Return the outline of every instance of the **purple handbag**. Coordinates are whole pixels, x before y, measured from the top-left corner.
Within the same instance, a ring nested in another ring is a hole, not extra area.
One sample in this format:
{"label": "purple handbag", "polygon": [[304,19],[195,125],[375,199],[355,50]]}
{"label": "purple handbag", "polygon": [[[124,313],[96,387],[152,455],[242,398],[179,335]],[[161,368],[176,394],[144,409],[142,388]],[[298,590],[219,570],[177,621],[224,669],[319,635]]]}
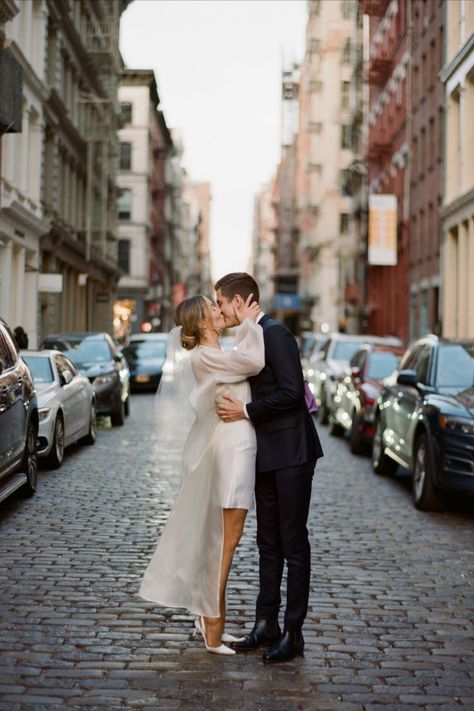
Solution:
{"label": "purple handbag", "polygon": [[318,410],[318,408],[313,395],[309,386],[308,382],[304,379],[304,386],[305,400],[307,408],[310,413],[316,413]]}

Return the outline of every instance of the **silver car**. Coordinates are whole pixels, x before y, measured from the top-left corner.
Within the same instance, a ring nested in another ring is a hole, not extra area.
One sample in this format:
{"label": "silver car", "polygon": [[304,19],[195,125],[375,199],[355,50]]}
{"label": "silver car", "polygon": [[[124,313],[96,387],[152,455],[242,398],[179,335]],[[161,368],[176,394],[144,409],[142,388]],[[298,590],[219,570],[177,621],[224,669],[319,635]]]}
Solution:
{"label": "silver car", "polygon": [[49,467],[54,468],[60,467],[64,458],[64,449],[69,445],[80,440],[91,445],[96,442],[96,413],[95,392],[87,377],[79,374],[73,363],[61,352],[54,350],[44,350],[40,351],[22,351],[21,355],[31,371],[37,392],[39,420],[38,445],[38,455],[45,459]]}

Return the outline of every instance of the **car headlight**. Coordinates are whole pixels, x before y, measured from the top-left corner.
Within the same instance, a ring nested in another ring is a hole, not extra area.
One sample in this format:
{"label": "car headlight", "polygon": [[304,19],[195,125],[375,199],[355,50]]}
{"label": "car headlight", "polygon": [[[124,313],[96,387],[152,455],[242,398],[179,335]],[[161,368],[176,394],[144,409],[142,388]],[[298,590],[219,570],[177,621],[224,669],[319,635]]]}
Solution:
{"label": "car headlight", "polygon": [[93,384],[95,386],[101,386],[111,384],[115,381],[115,374],[107,374],[105,375],[99,376],[94,379]]}
{"label": "car headlight", "polygon": [[49,415],[51,411],[51,409],[49,408],[42,408],[38,410],[38,416],[40,421],[46,419]]}
{"label": "car headlight", "polygon": [[454,431],[465,434],[474,434],[474,421],[470,419],[459,417],[445,416],[447,415],[439,414],[439,426],[443,429]]}

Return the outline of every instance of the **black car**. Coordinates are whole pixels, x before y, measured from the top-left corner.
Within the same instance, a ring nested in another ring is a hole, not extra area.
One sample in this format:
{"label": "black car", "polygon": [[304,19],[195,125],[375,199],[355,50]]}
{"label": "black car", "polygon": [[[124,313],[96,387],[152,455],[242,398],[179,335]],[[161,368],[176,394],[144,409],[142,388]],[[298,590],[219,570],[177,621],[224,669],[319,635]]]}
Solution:
{"label": "black car", "polygon": [[416,507],[422,510],[439,510],[444,507],[446,492],[474,495],[474,340],[441,340],[434,336],[429,336],[415,342],[403,356],[399,371],[386,380],[376,405],[372,462],[374,471],[380,474],[393,473],[400,464],[412,472],[413,496]]}
{"label": "black car", "polygon": [[129,343],[123,350],[123,354],[128,364],[130,372],[130,382],[132,391],[140,391],[147,390],[156,391],[161,379],[163,367],[166,359],[167,345],[167,336],[164,334],[145,334],[142,336],[133,336]]}
{"label": "black car", "polygon": [[38,472],[37,436],[38,432],[38,409],[35,389],[32,377],[27,365],[21,358],[13,336],[6,322],[0,318],[0,502],[18,489],[26,496],[34,495],[37,487]]}
{"label": "black car", "polygon": [[110,415],[113,425],[124,425],[125,416],[129,414],[130,391],[129,372],[125,359],[107,332],[87,333],[67,333],[48,336],[41,343],[39,349],[55,349],[64,352],[74,364],[80,373],[88,377],[95,391],[97,415]]}

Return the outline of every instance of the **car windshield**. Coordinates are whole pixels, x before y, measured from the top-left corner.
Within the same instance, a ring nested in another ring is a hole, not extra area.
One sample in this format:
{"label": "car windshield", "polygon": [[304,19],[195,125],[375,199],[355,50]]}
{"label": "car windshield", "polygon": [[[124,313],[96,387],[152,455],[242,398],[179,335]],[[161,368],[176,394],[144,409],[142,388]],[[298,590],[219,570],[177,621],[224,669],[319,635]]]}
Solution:
{"label": "car windshield", "polygon": [[474,385],[474,342],[469,344],[453,343],[440,345],[438,353],[437,369],[436,374],[436,386],[441,389],[449,389],[457,391],[461,391],[470,388]]}
{"label": "car windshield", "polygon": [[399,359],[393,352],[373,352],[369,358],[369,363],[366,378],[372,380],[382,380],[390,375],[398,366]]}
{"label": "car windshield", "polygon": [[54,382],[54,377],[50,361],[48,357],[34,356],[24,356],[24,359],[30,370],[36,384],[46,384]]}
{"label": "car windshield", "polygon": [[135,341],[131,343],[123,349],[123,353],[126,358],[134,361],[138,360],[142,361],[151,360],[164,359],[166,356],[167,345],[166,347],[166,341],[155,340],[157,341],[147,341]]}
{"label": "car windshield", "polygon": [[88,337],[81,339],[67,338],[67,349],[62,350],[78,368],[110,361],[112,357],[110,349],[106,341],[101,338]]}
{"label": "car windshield", "polygon": [[359,348],[363,345],[363,341],[338,341],[335,345],[332,355],[330,356],[333,360],[340,361],[345,361],[349,362],[352,357]]}

